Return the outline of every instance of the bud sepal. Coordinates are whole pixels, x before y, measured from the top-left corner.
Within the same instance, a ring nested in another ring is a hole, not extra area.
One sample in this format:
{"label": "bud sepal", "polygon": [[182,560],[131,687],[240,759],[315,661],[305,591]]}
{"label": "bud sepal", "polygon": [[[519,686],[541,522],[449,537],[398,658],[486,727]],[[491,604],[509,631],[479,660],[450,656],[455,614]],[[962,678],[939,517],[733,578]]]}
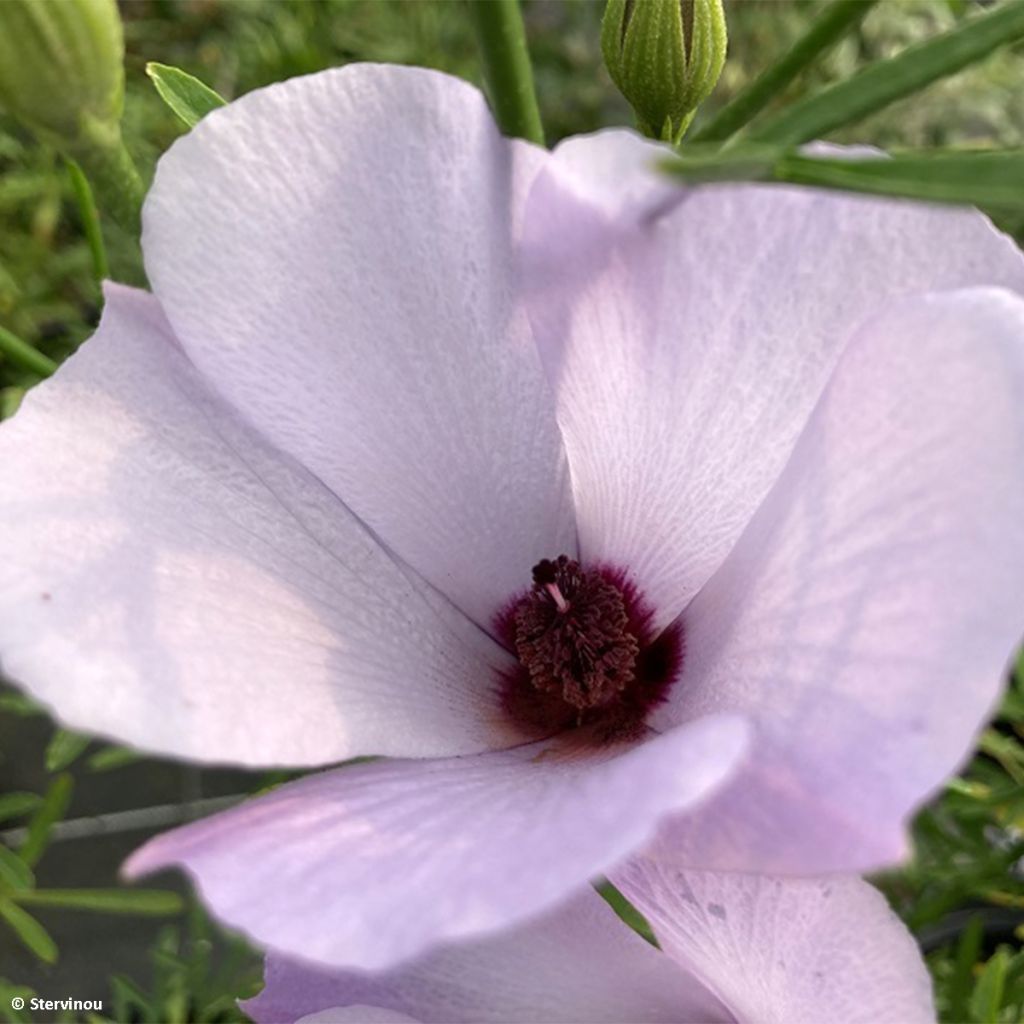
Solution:
{"label": "bud sepal", "polygon": [[675,144],[682,139],[699,105],[713,90],[724,64],[727,45],[727,32],[722,0],[609,0],[602,25],[602,48],[607,68],[614,82],[634,108],[639,129],[646,135]]}

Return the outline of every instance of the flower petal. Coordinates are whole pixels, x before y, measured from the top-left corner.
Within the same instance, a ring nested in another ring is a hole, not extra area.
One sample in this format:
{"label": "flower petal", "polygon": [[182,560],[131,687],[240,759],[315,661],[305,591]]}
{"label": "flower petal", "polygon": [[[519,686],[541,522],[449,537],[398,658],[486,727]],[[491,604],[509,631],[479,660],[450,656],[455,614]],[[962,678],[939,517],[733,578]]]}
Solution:
{"label": "flower petal", "polygon": [[709,808],[672,829],[679,858],[693,866],[789,873],[870,869],[895,860],[906,851],[902,822],[967,755],[997,696],[1008,658],[1024,626],[1024,301],[1001,290],[977,289],[903,301],[871,321],[852,339],[784,474],[723,566],[685,614],[686,664],[670,705],[657,719],[663,726],[723,709],[751,715],[759,733],[749,767]]}
{"label": "flower petal", "polygon": [[556,399],[573,478],[581,555],[589,561],[608,562],[632,572],[663,626],[674,618],[719,566],[781,471],[852,330],[889,296],[993,283],[1024,292],[1024,260],[1011,242],[976,213],[776,186],[727,186],[679,192],[673,207],[664,183],[650,168],[663,149],[624,132],[608,132],[563,143],[531,191],[523,236],[531,318]]}
{"label": "flower petal", "polygon": [[935,1020],[929,975],[912,938],[875,889],[856,878],[788,879],[682,871],[643,856],[616,868],[613,879],[651,923],[664,951],[660,952],[623,924],[596,893],[586,890],[538,919],[491,937],[435,948],[418,959],[387,972],[330,971],[269,954],[263,992],[243,1007],[258,1024],[285,1024],[310,1020],[413,1019],[431,1024],[521,1024],[524,1020],[567,1023],[757,1021],[767,1024],[813,1024],[830,1019],[852,1024],[910,1024]]}
{"label": "flower petal", "polygon": [[423,69],[353,65],[255,91],[207,117],[163,157],[145,208],[144,251],[152,285],[188,355],[247,419],[323,481],[397,554],[485,628],[510,597],[528,585],[530,568],[541,558],[575,551],[575,528],[566,467],[552,402],[513,279],[513,254],[528,185],[547,157],[542,149],[500,137],[479,91],[453,78]]}
{"label": "flower petal", "polygon": [[740,719],[714,716],[625,750],[580,751],[555,740],[494,754],[429,762],[385,761],[355,766],[307,778],[240,807],[157,838],[131,857],[125,869],[132,877],[178,862],[190,871],[210,907],[227,922],[281,952],[331,966],[382,968],[417,954],[434,942],[490,932],[526,919],[551,906],[649,839],[663,814],[692,806],[725,780],[746,752],[747,729]]}
{"label": "flower petal", "polygon": [[928,972],[912,937],[876,890],[858,878],[784,879],[747,875],[686,872],[657,859],[635,858],[613,873],[612,880],[650,923],[663,951],[697,976],[728,1006],[737,1020],[771,1024],[820,1024],[824,1021],[840,1021],[844,1024],[929,1024],[936,1019]]}
{"label": "flower petal", "polygon": [[324,1022],[340,1021],[355,1006],[372,1006],[379,1012],[397,1012],[396,1020],[410,1019],[435,1024],[521,1024],[528,1021],[549,1024],[666,1024],[734,1020],[716,999],[695,979],[624,924],[598,894],[588,889],[545,916],[497,935],[433,949],[415,961],[384,973],[322,970],[271,954],[266,958],[265,989],[242,1007],[257,1024],[291,1024],[316,1012]]}
{"label": "flower petal", "polygon": [[182,757],[249,764],[321,764],[364,753],[452,754],[513,742],[501,721],[496,687],[487,685],[509,656],[385,551],[333,494],[289,457],[277,452],[207,388],[172,336],[155,298],[112,286],[98,333],[53,378],[28,394],[18,415],[0,427],[0,655],[4,670],[74,726]]}
{"label": "flower petal", "polygon": [[359,1005],[341,1008],[335,1007],[302,1017],[296,1024],[421,1024],[414,1019],[404,1014],[375,1007]]}

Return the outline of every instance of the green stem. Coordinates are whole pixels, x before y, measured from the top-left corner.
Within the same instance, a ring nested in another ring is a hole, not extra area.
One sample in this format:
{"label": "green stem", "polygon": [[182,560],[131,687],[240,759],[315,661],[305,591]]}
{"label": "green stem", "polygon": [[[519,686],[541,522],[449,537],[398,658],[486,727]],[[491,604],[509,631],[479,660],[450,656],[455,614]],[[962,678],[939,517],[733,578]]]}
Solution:
{"label": "green stem", "polygon": [[109,268],[99,220],[99,215],[91,188],[80,166],[75,161],[68,159],[67,163],[69,175],[92,258],[94,271],[97,281],[101,283],[109,276]]}
{"label": "green stem", "polygon": [[783,91],[801,73],[859,23],[878,0],[835,0],[826,7],[789,51],[748,85],[710,120],[693,133],[688,142],[716,142],[726,140],[746,124]]}
{"label": "green stem", "polygon": [[81,140],[66,154],[79,164],[99,201],[99,208],[135,239],[139,238],[141,230],[141,209],[144,196],[144,186],[133,161],[125,146],[119,130],[112,133],[107,128],[82,134]]}
{"label": "green stem", "polygon": [[469,0],[469,9],[476,29],[483,71],[496,119],[504,134],[544,145],[545,139],[534,87],[532,69],[518,0]]}
{"label": "green stem", "polygon": [[57,365],[54,361],[8,330],[0,326],[0,352],[13,362],[30,371],[42,377],[47,377],[56,371]]}
{"label": "green stem", "polygon": [[147,915],[172,915],[182,912],[182,899],[176,892],[128,888],[130,889],[30,889],[11,893],[11,899],[23,905],[46,906],[110,913],[123,913]]}

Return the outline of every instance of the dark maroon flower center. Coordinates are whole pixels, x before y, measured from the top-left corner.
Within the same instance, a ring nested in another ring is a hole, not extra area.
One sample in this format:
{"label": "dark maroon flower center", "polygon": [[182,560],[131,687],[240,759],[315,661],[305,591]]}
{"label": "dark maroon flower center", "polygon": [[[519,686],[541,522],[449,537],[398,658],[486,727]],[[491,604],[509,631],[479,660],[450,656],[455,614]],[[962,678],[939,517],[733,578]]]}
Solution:
{"label": "dark maroon flower center", "polygon": [[529,674],[531,683],[539,690],[561,696],[565,702],[580,710],[608,705],[632,682],[639,648],[637,638],[630,632],[624,597],[618,587],[602,578],[598,572],[583,570],[578,563],[562,555],[554,561],[542,560],[533,570],[534,586],[518,605],[514,614],[516,652]]}
{"label": "dark maroon flower center", "polygon": [[651,624],[653,615],[625,574],[606,567],[585,568],[564,554],[553,560],[543,560],[534,567],[532,587],[508,605],[495,623],[500,637],[518,657],[519,668],[502,677],[504,705],[512,720],[531,733],[551,734],[582,726],[591,726],[591,734],[601,741],[639,736],[648,712],[665,697],[679,672],[683,655],[682,628],[677,622],[655,637]]}

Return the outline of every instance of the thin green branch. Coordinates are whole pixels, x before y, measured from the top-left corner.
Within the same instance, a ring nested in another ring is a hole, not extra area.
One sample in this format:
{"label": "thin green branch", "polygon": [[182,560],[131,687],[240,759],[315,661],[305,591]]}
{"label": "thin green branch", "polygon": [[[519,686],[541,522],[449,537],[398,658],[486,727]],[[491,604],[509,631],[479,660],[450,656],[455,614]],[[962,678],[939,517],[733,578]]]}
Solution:
{"label": "thin green branch", "polygon": [[109,277],[109,268],[100,225],[99,215],[91,188],[80,166],[74,161],[69,159],[67,163],[70,180],[91,254],[95,277],[99,283]]}
{"label": "thin green branch", "polygon": [[469,8],[479,44],[482,67],[496,119],[504,134],[544,145],[545,139],[534,87],[532,69],[518,0],[469,0]]}
{"label": "thin green branch", "polygon": [[690,136],[690,142],[718,142],[726,140],[743,127],[773,100],[786,89],[788,85],[823,54],[857,26],[878,0],[833,0],[812,23],[804,35],[794,43],[791,49],[750,83],[713,117]]}
{"label": "thin green branch", "polygon": [[0,353],[21,367],[42,377],[48,377],[56,371],[57,365],[54,361],[8,330],[0,325]]}
{"label": "thin green branch", "polygon": [[19,903],[31,906],[56,907],[118,914],[122,913],[145,915],[173,915],[181,912],[183,905],[182,896],[170,891],[127,888],[123,889],[33,889],[12,893],[10,898]]}

